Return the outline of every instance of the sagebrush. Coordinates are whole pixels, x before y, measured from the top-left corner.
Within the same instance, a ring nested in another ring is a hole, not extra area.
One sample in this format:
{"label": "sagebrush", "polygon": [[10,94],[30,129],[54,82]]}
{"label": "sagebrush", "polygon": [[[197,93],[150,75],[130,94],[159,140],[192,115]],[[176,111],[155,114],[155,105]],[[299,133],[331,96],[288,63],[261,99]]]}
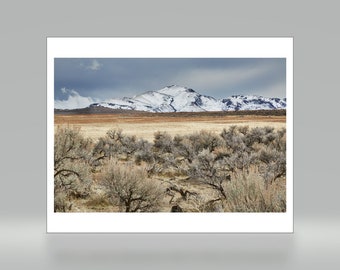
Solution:
{"label": "sagebrush", "polygon": [[[121,130],[109,130],[106,135],[95,142],[82,137],[78,131],[70,128],[60,128],[55,131],[54,177],[55,211],[92,211],[86,207],[91,204],[92,209],[97,209],[92,205],[97,201],[106,202],[98,209],[110,211],[141,212],[170,211],[176,209],[185,212],[286,212],[286,129],[276,130],[270,127],[231,126],[218,134],[204,130],[183,136],[177,135],[173,137],[165,132],[155,131],[153,142],[127,135]],[[75,203],[84,200],[83,208],[74,208]],[[112,208],[104,208],[108,204]]]}

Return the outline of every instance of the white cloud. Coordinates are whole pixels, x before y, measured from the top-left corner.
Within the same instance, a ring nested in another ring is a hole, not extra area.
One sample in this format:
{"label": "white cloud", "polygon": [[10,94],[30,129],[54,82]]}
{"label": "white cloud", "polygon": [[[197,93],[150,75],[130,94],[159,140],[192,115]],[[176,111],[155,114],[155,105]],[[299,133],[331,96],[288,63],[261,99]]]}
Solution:
{"label": "white cloud", "polygon": [[100,70],[103,65],[104,64],[101,64],[98,60],[94,59],[90,62],[90,63],[86,61],[86,63],[83,62],[79,63],[79,65],[82,69],[96,71]]}
{"label": "white cloud", "polygon": [[90,97],[84,97],[79,95],[79,93],[74,90],[70,89],[62,88],[61,90],[63,94],[69,94],[68,99],[64,100],[55,100],[54,103],[54,107],[57,109],[71,109],[84,108],[95,102],[97,102]]}
{"label": "white cloud", "polygon": [[87,66],[87,70],[88,69],[95,71],[99,70],[102,66],[101,62],[100,64],[95,58],[94,61],[93,59],[91,65]]}

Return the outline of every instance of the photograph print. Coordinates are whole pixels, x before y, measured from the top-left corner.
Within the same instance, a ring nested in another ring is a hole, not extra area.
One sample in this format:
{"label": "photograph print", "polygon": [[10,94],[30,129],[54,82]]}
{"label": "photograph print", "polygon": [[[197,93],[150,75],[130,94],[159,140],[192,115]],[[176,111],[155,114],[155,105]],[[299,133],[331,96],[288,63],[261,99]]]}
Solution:
{"label": "photograph print", "polygon": [[[48,147],[47,232],[293,232],[292,170],[292,79],[293,75],[292,38],[73,38],[48,38]],[[82,50],[76,49],[83,43]]]}

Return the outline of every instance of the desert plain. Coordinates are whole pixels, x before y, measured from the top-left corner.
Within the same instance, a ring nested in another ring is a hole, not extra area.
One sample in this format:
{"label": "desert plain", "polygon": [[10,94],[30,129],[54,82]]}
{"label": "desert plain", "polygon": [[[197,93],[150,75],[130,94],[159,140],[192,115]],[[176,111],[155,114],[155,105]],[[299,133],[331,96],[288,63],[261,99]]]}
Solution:
{"label": "desert plain", "polygon": [[105,135],[110,129],[121,129],[125,135],[134,135],[138,138],[142,138],[152,142],[154,137],[154,133],[158,131],[164,131],[172,136],[179,135],[184,135],[204,130],[218,134],[224,129],[234,125],[238,126],[247,125],[251,128],[269,126],[278,129],[286,127],[286,116],[284,112],[276,111],[275,113],[265,112],[242,112],[238,113],[232,112],[214,112],[192,113],[131,113],[131,112],[112,114],[56,114],[54,123],[55,127],[64,127],[79,128],[81,134],[86,137],[96,140]]}

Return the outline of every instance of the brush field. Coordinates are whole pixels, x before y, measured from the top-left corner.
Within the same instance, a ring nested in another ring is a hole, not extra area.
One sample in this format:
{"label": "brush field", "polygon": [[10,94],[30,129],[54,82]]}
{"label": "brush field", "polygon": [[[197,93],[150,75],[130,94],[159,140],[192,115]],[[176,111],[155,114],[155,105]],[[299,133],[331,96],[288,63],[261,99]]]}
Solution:
{"label": "brush field", "polygon": [[56,212],[284,212],[286,208],[286,133],[286,118],[285,111],[258,111],[254,112],[165,113],[123,112],[108,114],[55,113],[55,133],[54,206]]}

